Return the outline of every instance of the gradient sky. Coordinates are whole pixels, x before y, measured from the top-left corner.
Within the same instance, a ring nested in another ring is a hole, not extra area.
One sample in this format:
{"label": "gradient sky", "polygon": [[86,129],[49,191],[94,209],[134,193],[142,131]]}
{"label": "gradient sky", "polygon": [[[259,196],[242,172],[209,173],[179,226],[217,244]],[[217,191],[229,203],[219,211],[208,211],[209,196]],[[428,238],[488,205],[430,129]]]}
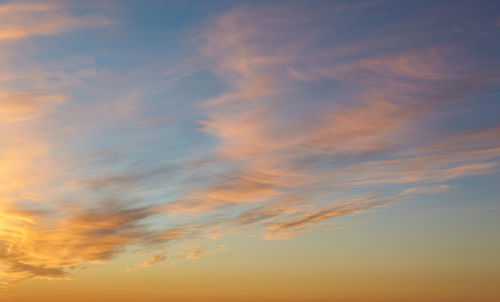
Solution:
{"label": "gradient sky", "polygon": [[0,6],[0,302],[124,301],[339,302],[492,302],[500,300],[500,8],[498,1],[147,1],[121,0],[99,1],[1,1]]}

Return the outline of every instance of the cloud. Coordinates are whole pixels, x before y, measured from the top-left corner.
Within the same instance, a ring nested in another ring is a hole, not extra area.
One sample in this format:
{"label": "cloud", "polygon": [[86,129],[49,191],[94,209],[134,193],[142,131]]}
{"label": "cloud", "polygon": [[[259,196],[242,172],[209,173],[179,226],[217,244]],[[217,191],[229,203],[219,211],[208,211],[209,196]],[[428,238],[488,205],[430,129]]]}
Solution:
{"label": "cloud", "polygon": [[283,232],[288,232],[308,226],[314,223],[318,223],[335,217],[358,213],[364,212],[370,209],[384,206],[391,202],[391,198],[378,198],[373,194],[366,194],[359,196],[351,196],[345,199],[345,201],[341,200],[331,201],[334,203],[342,202],[342,204],[327,208],[316,210],[306,214],[302,214],[298,217],[289,220],[271,224],[267,227],[268,231],[265,237],[272,238],[274,233]]}
{"label": "cloud", "polygon": [[67,100],[68,96],[64,94],[54,94],[31,91],[2,91],[0,94],[0,121],[5,122],[14,122],[28,120],[36,118],[44,114],[56,105]]}
{"label": "cloud", "polygon": [[401,193],[402,195],[421,194],[434,194],[444,192],[450,189],[450,185],[435,185],[437,186],[425,187],[412,187],[405,190]]}
{"label": "cloud", "polygon": [[[205,29],[201,52],[211,64],[207,67],[225,82],[226,90],[202,105],[208,117],[201,121],[202,131],[213,136],[216,143],[215,152],[221,172],[216,173],[200,168],[197,176],[206,175],[207,182],[186,194],[185,198],[168,205],[165,210],[171,212],[183,211],[195,213],[244,208],[233,221],[235,228],[265,226],[264,238],[283,239],[310,232],[330,228],[327,223],[336,217],[360,213],[389,205],[408,196],[443,192],[450,187],[446,182],[459,177],[496,173],[500,156],[497,135],[498,125],[491,125],[487,128],[449,129],[443,121],[443,116],[454,114],[453,106],[470,101],[467,95],[495,81],[496,73],[479,69],[458,55],[463,49],[429,43],[413,47],[401,48],[396,46],[408,38],[402,36],[384,37],[384,43],[368,38],[362,42],[337,40],[333,43],[322,43],[330,38],[336,40],[335,35],[327,30],[318,30],[311,15],[303,15],[299,9],[272,6],[249,6],[231,11],[216,19]],[[394,195],[381,195],[387,185],[401,186],[401,193]],[[335,21],[349,28],[349,18],[337,14]],[[331,88],[327,96],[315,86],[326,82]],[[350,10],[358,13],[365,8],[357,7]],[[436,125],[435,129],[427,128],[427,122]],[[359,191],[367,193],[358,199]]]}
{"label": "cloud", "polygon": [[143,232],[137,223],[151,215],[151,210],[146,208],[121,209],[119,205],[105,207],[98,209],[74,209],[62,215],[59,220],[54,212],[31,212],[16,208],[3,210],[4,216],[0,230],[2,235],[1,262],[6,268],[2,274],[16,281],[31,277],[44,278],[69,278],[69,273],[64,269],[87,263],[100,263],[111,259],[126,246],[140,238]]}
{"label": "cloud", "polygon": [[165,261],[166,257],[166,253],[161,253],[153,256],[147,261],[142,263],[141,265],[144,267],[148,267],[152,265],[153,264],[157,263],[161,263],[161,262]]}
{"label": "cloud", "polygon": [[87,27],[99,27],[111,25],[113,22],[104,16],[92,14],[81,16],[74,16],[67,12],[65,7],[54,3],[32,3],[13,2],[0,5],[0,18],[2,21],[2,29],[0,29],[0,41],[4,40],[19,39],[31,36],[42,36],[58,34],[69,30]]}
{"label": "cloud", "polygon": [[[453,121],[462,107],[473,107],[476,99],[470,95],[498,80],[495,70],[485,70],[463,59],[457,46],[436,45],[432,37],[419,45],[407,44],[411,37],[397,35],[387,36],[385,24],[371,37],[340,35],[338,28],[351,28],[355,19],[371,5],[327,5],[322,9],[305,9],[300,5],[272,5],[236,7],[206,23],[199,46],[199,61],[225,84],[223,92],[199,105],[196,115],[198,132],[185,135],[203,136],[203,142],[176,146],[177,140],[166,136],[164,127],[178,120],[157,116],[156,107],[147,108],[149,95],[136,87],[137,83],[120,74],[115,77],[126,83],[104,92],[100,81],[97,88],[85,85],[85,80],[101,74],[91,57],[80,56],[39,67],[12,52],[0,62],[6,66],[0,96],[0,254],[0,284],[7,286],[28,278],[69,279],[73,271],[90,263],[104,263],[132,249],[154,255],[140,265],[147,267],[166,260],[166,254],[195,259],[224,248],[211,246],[225,235],[257,232],[265,239],[283,239],[336,227],[331,224],[336,218],[376,210],[417,194],[434,194],[448,191],[452,179],[498,172],[500,153],[500,126],[496,123],[471,123],[456,128]],[[0,47],[14,40],[20,44],[29,37],[59,34],[89,26],[106,26],[110,21],[99,14],[74,15],[63,6],[52,4],[12,4],[0,5],[0,15],[8,26],[0,31]],[[71,102],[71,89],[101,92],[78,102]],[[51,80],[55,77],[65,83],[58,85]],[[183,249],[177,253],[170,251],[176,247]]]}
{"label": "cloud", "polygon": [[205,248],[201,247],[191,247],[184,250],[179,253],[180,256],[187,259],[198,259],[213,253],[219,250],[224,250],[225,246],[224,245],[220,245],[219,247],[212,249]]}
{"label": "cloud", "polygon": [[[132,220],[140,220],[145,217],[143,212],[132,215],[133,210],[123,210],[119,213],[99,208],[91,210],[86,205],[74,206],[72,210],[65,209],[58,199],[62,197],[61,193],[71,189],[67,179],[68,175],[61,158],[56,155],[58,134],[53,125],[57,112],[68,103],[70,96],[61,86],[54,85],[50,79],[62,66],[44,66],[32,59],[24,49],[27,36],[53,35],[79,28],[108,25],[109,21],[105,18],[97,15],[76,16],[69,13],[64,5],[53,3],[12,2],[0,5],[0,18],[2,25],[0,32],[0,45],[2,52],[0,63],[2,67],[0,101],[0,250],[0,290],[28,278],[63,279],[72,279],[69,269],[80,264],[107,261],[136,236],[115,228],[110,224],[132,230],[136,228]],[[21,45],[22,52],[7,41],[14,39]]]}
{"label": "cloud", "polygon": [[[450,185],[442,185],[415,187],[408,188],[397,194],[383,196],[378,193],[372,193],[350,196],[331,200],[327,203],[334,205],[328,207],[303,209],[290,215],[284,220],[273,222],[267,225],[264,237],[267,239],[286,239],[311,232],[331,229],[334,227],[328,226],[319,226],[317,225],[336,217],[361,213],[375,210],[392,204],[405,198],[423,194],[437,194],[448,190]],[[284,213],[277,212],[270,213],[270,216],[277,216]]]}

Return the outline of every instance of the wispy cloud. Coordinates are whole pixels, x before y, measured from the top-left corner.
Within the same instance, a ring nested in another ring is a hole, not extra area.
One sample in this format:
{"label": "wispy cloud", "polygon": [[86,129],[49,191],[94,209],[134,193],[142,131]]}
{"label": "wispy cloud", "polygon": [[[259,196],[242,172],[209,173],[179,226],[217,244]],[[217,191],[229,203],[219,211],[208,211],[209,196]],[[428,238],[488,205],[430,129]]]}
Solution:
{"label": "wispy cloud", "polygon": [[156,263],[160,263],[164,261],[165,261],[166,257],[166,253],[161,253],[153,256],[147,261],[143,263],[142,264],[143,267],[148,267]]}
{"label": "wispy cloud", "polygon": [[[203,131],[216,137],[216,151],[224,172],[210,176],[209,184],[198,190],[189,192],[184,200],[174,204],[176,210],[210,211],[241,204],[259,203],[259,207],[239,214],[237,221],[244,223],[265,222],[273,232],[303,227],[339,216],[361,212],[389,204],[383,202],[372,205],[354,198],[345,204],[336,196],[361,191],[379,192],[388,184],[402,186],[405,193],[396,195],[399,199],[408,194],[439,193],[448,187],[443,182],[462,176],[492,173],[498,165],[498,141],[492,138],[498,130],[495,125],[488,129],[465,129],[457,133],[440,123],[441,116],[453,113],[453,105],[464,101],[463,96],[495,80],[496,70],[485,71],[475,68],[473,62],[464,62],[457,53],[464,50],[432,42],[414,47],[399,48],[394,47],[406,38],[396,35],[384,40],[385,48],[374,38],[357,43],[340,38],[335,42],[335,29],[313,18],[320,13],[309,10],[306,15],[297,7],[248,6],[228,13],[216,19],[205,31],[201,51],[211,62],[210,69],[226,82],[226,91],[202,105],[209,117],[201,122]],[[313,85],[321,82],[330,84],[330,94],[325,95]],[[343,26],[349,26],[350,19],[338,13],[335,21]],[[361,13],[366,7],[341,8],[351,14]],[[275,222],[289,216],[299,216],[283,223]],[[439,126],[434,131],[425,126],[431,122]],[[299,195],[298,202],[285,203]],[[325,36],[334,40],[323,44]]]}
{"label": "wispy cloud", "polygon": [[42,115],[56,105],[67,100],[67,96],[63,94],[50,94],[31,91],[3,91],[0,95],[0,102],[1,106],[0,113],[0,119],[4,122],[14,122],[33,119]]}
{"label": "wispy cloud", "polygon": [[180,256],[187,259],[197,259],[206,256],[215,252],[219,250],[221,250],[225,249],[224,245],[220,245],[219,247],[211,249],[210,248],[198,247],[191,247],[184,250],[179,253]]}
{"label": "wispy cloud", "polygon": [[[311,232],[335,228],[331,221],[338,217],[374,211],[414,195],[443,193],[452,187],[450,181],[457,178],[498,172],[500,152],[500,129],[497,123],[483,124],[479,123],[456,127],[448,120],[476,101],[469,95],[498,81],[498,70],[482,68],[471,59],[465,60],[459,53],[470,51],[465,47],[439,44],[425,32],[409,32],[425,42],[415,46],[402,34],[384,35],[399,24],[376,25],[373,37],[344,35],[338,28],[354,28],[353,20],[369,15],[373,4],[326,5],[320,9],[306,9],[299,4],[250,5],[233,9],[207,22],[201,36],[197,60],[225,84],[219,95],[199,104],[191,118],[187,135],[202,136],[210,143],[183,145],[165,136],[167,125],[178,131],[177,119],[148,112],[148,94],[125,75],[110,74],[96,66],[93,58],[79,55],[67,62],[60,60],[50,66],[31,63],[15,65],[28,59],[13,51],[1,57],[0,86],[0,273],[0,284],[8,285],[30,278],[72,278],[72,271],[87,264],[106,262],[129,250],[147,251],[148,258],[138,266],[145,267],[166,261],[167,256],[195,259],[226,247],[214,244],[224,235],[255,230],[265,239],[284,239]],[[61,34],[72,30],[112,24],[102,14],[76,15],[59,3],[13,3],[0,5],[0,20],[7,26],[0,30],[0,47],[13,43],[22,43],[32,37]],[[72,102],[71,89],[86,87],[85,102]],[[86,86],[86,80],[99,78],[97,87]],[[184,248],[177,253],[169,251],[173,243]],[[108,91],[105,84],[121,82]]]}
{"label": "wispy cloud", "polygon": [[111,25],[113,22],[104,16],[95,14],[90,14],[82,16],[71,15],[64,6],[55,2],[47,2],[43,3],[31,2],[13,2],[0,5],[0,19],[2,22],[2,29],[0,29],[0,40],[25,38],[31,36],[41,36],[58,34],[64,32],[74,29],[89,27],[99,27]]}

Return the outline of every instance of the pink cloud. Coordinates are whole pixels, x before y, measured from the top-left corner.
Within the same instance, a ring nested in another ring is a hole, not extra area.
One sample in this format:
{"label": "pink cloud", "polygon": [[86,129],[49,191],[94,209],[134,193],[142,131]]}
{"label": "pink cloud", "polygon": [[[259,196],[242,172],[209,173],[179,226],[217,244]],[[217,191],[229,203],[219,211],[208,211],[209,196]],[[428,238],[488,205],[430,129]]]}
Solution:
{"label": "pink cloud", "polygon": [[[406,189],[414,193],[441,192],[448,185],[439,183],[463,176],[491,173],[497,167],[498,145],[489,138],[471,135],[465,131],[452,136],[446,128],[432,134],[424,127],[425,122],[438,118],[446,110],[445,105],[453,104],[463,93],[492,79],[474,75],[472,62],[457,63],[459,59],[454,48],[423,45],[416,49],[384,49],[384,43],[391,47],[408,39],[396,36],[381,43],[374,39],[359,43],[351,42],[328,47],[320,43],[330,33],[309,27],[312,18],[300,15],[299,9],[270,6],[263,8],[250,6],[230,12],[214,20],[205,31],[201,52],[210,62],[210,69],[226,82],[226,91],[203,104],[208,118],[201,121],[202,131],[213,135],[218,143],[215,152],[227,170],[213,177],[206,186],[188,193],[186,199],[174,203],[177,209],[199,212],[212,211],[238,203],[260,203],[258,208],[239,217],[240,221],[270,221],[296,214],[274,205],[296,194],[303,195],[303,200],[292,208],[302,210],[305,218],[315,216],[309,212],[327,201],[329,196],[375,185],[394,184],[403,185],[428,184],[416,189]],[[339,90],[329,97],[315,97],[314,92],[301,92],[301,82],[311,83],[330,80],[332,85],[341,82],[352,89]],[[297,228],[319,221],[326,221],[352,212],[331,210],[303,224],[297,223]],[[352,201],[347,207],[359,213],[372,207],[358,208],[358,202]],[[296,27],[303,35],[297,36]],[[495,128],[485,132],[495,133]]]}
{"label": "pink cloud", "polygon": [[51,35],[58,34],[72,29],[86,27],[98,27],[110,25],[114,23],[102,15],[88,15],[79,17],[73,16],[66,11],[65,7],[52,3],[10,3],[0,5],[0,15],[3,25],[0,31],[0,41],[4,40],[25,38],[30,36]]}

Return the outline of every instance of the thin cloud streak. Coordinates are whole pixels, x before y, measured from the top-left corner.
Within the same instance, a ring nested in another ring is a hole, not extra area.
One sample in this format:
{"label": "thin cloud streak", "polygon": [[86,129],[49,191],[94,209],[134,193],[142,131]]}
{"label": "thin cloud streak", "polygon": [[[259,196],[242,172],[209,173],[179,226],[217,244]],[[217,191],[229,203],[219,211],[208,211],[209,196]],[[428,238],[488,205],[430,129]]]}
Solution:
{"label": "thin cloud streak", "polygon": [[0,31],[0,40],[20,39],[32,36],[40,36],[53,35],[65,32],[74,29],[89,27],[100,27],[112,25],[114,23],[105,17],[100,15],[94,15],[74,16],[68,13],[65,7],[55,2],[53,3],[32,3],[13,2],[0,5],[0,19],[3,25]]}

